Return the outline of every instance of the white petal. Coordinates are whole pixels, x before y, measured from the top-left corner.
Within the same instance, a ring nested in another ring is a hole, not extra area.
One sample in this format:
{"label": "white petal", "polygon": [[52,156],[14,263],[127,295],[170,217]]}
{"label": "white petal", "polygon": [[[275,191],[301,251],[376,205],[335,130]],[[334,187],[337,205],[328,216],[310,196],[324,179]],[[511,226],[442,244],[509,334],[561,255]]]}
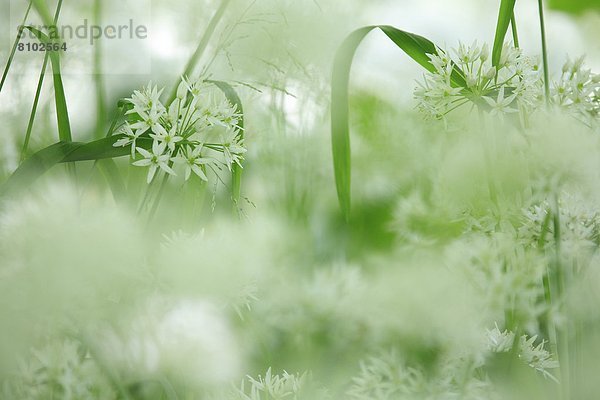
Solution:
{"label": "white petal", "polygon": [[144,158],[149,159],[153,157],[153,155],[149,152],[146,150],[142,148],[137,148],[137,150]]}
{"label": "white petal", "polygon": [[208,180],[205,174],[201,168],[197,164],[196,166],[195,164],[191,166],[191,168],[197,176],[199,176],[202,180],[207,181],[209,181]]}
{"label": "white petal", "polygon": [[152,164],[151,160],[149,159],[141,159],[143,160],[139,160],[132,163],[132,165],[137,166],[148,166]]}
{"label": "white petal", "polygon": [[166,172],[171,175],[176,176],[176,175],[175,171],[165,163],[160,163],[159,165],[161,169],[165,171]]}
{"label": "white petal", "polygon": [[150,166],[150,167],[147,178],[147,182],[148,184],[151,183],[155,175],[157,168],[158,167],[154,164]]}

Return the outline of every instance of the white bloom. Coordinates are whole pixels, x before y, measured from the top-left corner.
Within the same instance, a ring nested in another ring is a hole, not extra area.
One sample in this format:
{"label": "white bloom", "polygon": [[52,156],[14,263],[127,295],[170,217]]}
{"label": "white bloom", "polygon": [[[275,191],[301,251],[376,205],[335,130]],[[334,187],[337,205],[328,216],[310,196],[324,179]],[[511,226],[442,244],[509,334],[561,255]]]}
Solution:
{"label": "white bloom", "polygon": [[193,149],[189,146],[186,148],[185,155],[180,155],[172,159],[176,162],[180,163],[185,164],[185,180],[187,181],[191,175],[191,172],[193,172],[204,181],[208,181],[208,179],[202,168],[203,165],[207,165],[213,163],[214,159],[202,157],[201,152],[203,148],[202,143]]}
{"label": "white bloom", "polygon": [[175,175],[175,173],[168,164],[170,160],[170,154],[165,154],[166,144],[154,140],[152,148],[152,153],[139,147],[137,150],[144,158],[133,163],[136,166],[150,166],[147,178],[147,183],[150,183],[153,179],[158,168],[159,168],[171,175]]}
{"label": "white bloom", "polygon": [[160,120],[164,113],[164,110],[155,109],[151,109],[146,111],[139,111],[138,114],[142,120],[134,123],[130,125],[130,128],[134,130],[141,130],[143,133],[149,129],[156,134],[160,134],[164,129],[160,124]]}
{"label": "white bloom", "polygon": [[151,380],[159,377],[166,378],[174,383],[200,389],[226,384],[237,375],[240,364],[237,352],[237,344],[229,325],[218,309],[206,302],[194,300],[185,300],[172,304],[164,300],[154,300],[136,317],[124,326],[123,332],[111,330],[102,333],[99,345],[104,361],[112,368],[136,380]]}
{"label": "white bloom", "polygon": [[495,115],[500,115],[504,113],[513,113],[518,111],[510,106],[513,102],[517,96],[517,93],[514,93],[508,97],[505,98],[505,88],[501,87],[498,92],[497,100],[487,97],[482,97],[488,104],[491,108],[490,114]]}
{"label": "white bloom", "polygon": [[188,91],[188,86],[184,80],[182,78],[182,80],[178,86],[176,95],[178,99],[182,100],[186,98]]}
{"label": "white bloom", "polygon": [[182,136],[178,136],[177,127],[175,124],[169,131],[161,127],[158,129],[159,133],[149,135],[156,141],[166,144],[167,148],[172,152],[174,151],[177,143],[183,140]]}
{"label": "white bloom", "polygon": [[133,131],[129,125],[124,124],[123,131],[119,133],[125,136],[118,140],[112,145],[115,147],[124,147],[131,144],[131,155],[134,159],[135,155],[136,145],[136,141],[143,132],[143,131],[139,130]]}
{"label": "white bloom", "polygon": [[126,114],[136,113],[139,111],[146,111],[153,110],[160,111],[164,110],[164,107],[160,101],[160,97],[164,89],[158,90],[157,86],[152,87],[151,83],[145,88],[140,91],[134,91],[132,97],[126,100],[133,104],[134,108],[133,110],[129,110]]}
{"label": "white bloom", "polygon": [[243,156],[247,151],[243,143],[243,139],[240,139],[235,133],[234,131],[229,134],[233,137],[229,140],[225,139],[223,141],[223,152],[226,165],[230,171],[234,163],[243,168],[241,162],[244,159]]}

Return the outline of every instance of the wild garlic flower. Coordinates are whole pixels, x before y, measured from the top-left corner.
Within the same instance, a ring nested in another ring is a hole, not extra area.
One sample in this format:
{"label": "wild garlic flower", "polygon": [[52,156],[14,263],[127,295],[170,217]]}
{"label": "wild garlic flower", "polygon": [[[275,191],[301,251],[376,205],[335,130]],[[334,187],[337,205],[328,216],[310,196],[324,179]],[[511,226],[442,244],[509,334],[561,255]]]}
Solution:
{"label": "wild garlic flower", "polygon": [[170,159],[170,154],[166,153],[165,154],[166,144],[155,140],[152,146],[152,153],[142,148],[137,148],[137,150],[143,157],[143,159],[133,162],[133,165],[138,166],[149,166],[149,171],[147,177],[147,183],[152,182],[156,172],[159,168],[171,175],[176,175],[169,165]]}
{"label": "wild garlic flower", "polygon": [[[431,64],[435,67],[435,72],[425,73],[424,82],[418,82],[419,87],[414,92],[416,98],[419,102],[418,108],[430,117],[440,119],[453,110],[467,104],[475,105],[481,109],[500,115],[521,110],[528,111],[538,103],[542,90],[542,83],[539,65],[535,59],[524,56],[520,49],[505,45],[500,62],[497,68],[491,65],[490,51],[487,45],[480,46],[475,42],[470,47],[461,43],[453,52],[455,56],[453,60],[449,51],[438,49],[436,54],[429,55]],[[457,85],[456,77],[464,82],[464,86]]]}
{"label": "wild garlic flower", "polygon": [[[593,205],[576,196],[563,193],[558,200],[558,219],[560,223],[560,231],[561,255],[564,261],[568,261],[580,266],[587,265],[591,257],[600,245],[600,211]],[[553,219],[556,212],[555,207],[547,200],[523,210],[522,224],[518,230],[518,236],[521,242],[526,246],[543,249],[553,246],[555,241],[555,230]]]}
{"label": "wild garlic flower", "polygon": [[[238,390],[239,399],[250,400],[283,399],[298,400],[300,399],[308,377],[307,373],[301,374],[290,374],[284,371],[281,375],[272,373],[271,368],[268,368],[264,377],[260,376],[256,379],[249,376],[241,383],[241,387]],[[247,382],[249,385],[248,389],[246,386]]]}
{"label": "wild garlic flower", "polygon": [[[437,54],[431,54],[429,58],[436,71],[425,74],[423,82],[419,82],[414,94],[419,103],[417,107],[429,117],[442,120],[449,112],[468,104],[498,116],[519,112],[522,120],[545,104],[544,97],[542,68],[537,58],[525,56],[521,49],[505,44],[497,67],[492,66],[488,45],[478,46],[475,41],[470,47],[461,43],[453,52],[456,57],[452,58],[449,51],[437,48]],[[584,60],[582,56],[574,61],[568,60],[563,67],[560,79],[554,83],[549,101],[567,112],[577,115],[588,127],[597,124],[600,119],[600,76],[584,68]],[[464,85],[456,82],[464,81]]]}
{"label": "wild garlic flower", "polygon": [[[522,335],[519,339],[517,351],[518,358],[532,368],[541,373],[546,377],[558,382],[558,380],[547,370],[555,369],[559,367],[558,361],[554,360],[552,354],[544,348],[546,341],[541,341],[536,346],[537,336],[532,336]],[[515,335],[513,332],[507,330],[501,331],[496,324],[494,329],[487,331],[488,349],[493,353],[505,353],[511,351],[514,345]]]}
{"label": "wild garlic flower", "polygon": [[559,81],[555,83],[553,91],[553,100],[558,105],[567,108],[572,112],[581,116],[586,123],[590,124],[596,121],[600,118],[600,74],[594,74],[588,69],[584,69],[584,56],[573,61],[569,60],[564,64]]}
{"label": "wild garlic flower", "polygon": [[[157,172],[162,171],[167,174],[176,175],[176,165],[182,165],[186,181],[190,178],[192,172],[203,181],[208,181],[208,170],[215,172],[224,166],[231,171],[234,163],[241,167],[246,151],[241,133],[242,113],[226,99],[212,95],[207,84],[202,80],[192,81],[184,77],[178,87],[176,98],[170,104],[164,105],[159,98],[163,91],[151,84],[139,91],[135,91],[130,98],[126,99],[127,107],[125,123],[117,135],[119,139],[114,143],[115,147],[130,147],[134,166],[148,167],[147,182],[152,182]],[[220,137],[216,143],[208,138]]]}

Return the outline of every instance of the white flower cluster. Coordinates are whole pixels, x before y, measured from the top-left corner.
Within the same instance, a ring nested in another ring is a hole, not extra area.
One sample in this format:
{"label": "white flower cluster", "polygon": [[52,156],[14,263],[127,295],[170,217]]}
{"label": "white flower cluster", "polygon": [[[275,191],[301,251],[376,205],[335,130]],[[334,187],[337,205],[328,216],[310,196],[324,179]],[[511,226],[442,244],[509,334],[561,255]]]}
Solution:
{"label": "white flower cluster", "polygon": [[20,361],[20,373],[15,381],[6,381],[0,392],[0,398],[7,399],[22,399],[41,400],[53,398],[70,399],[103,399],[116,398],[116,394],[108,377],[104,375],[102,369],[79,342],[69,339],[58,342],[53,341],[40,348],[32,348],[30,357]]}
{"label": "white flower cluster", "polygon": [[290,374],[284,371],[282,375],[273,374],[270,367],[264,377],[260,376],[256,379],[248,376],[249,388],[246,388],[246,380],[242,381],[241,387],[238,392],[240,399],[247,400],[278,399],[283,399],[298,400],[302,390],[305,385],[307,378],[307,374]]}
{"label": "white flower cluster", "polygon": [[411,367],[393,350],[391,353],[372,356],[365,362],[361,362],[359,374],[352,379],[352,385],[347,393],[347,398],[354,400],[381,400],[396,399],[401,400],[424,399],[439,400],[453,399],[470,400],[493,399],[491,388],[486,382],[466,372],[472,369],[466,359],[444,359],[427,371],[421,367]]}
{"label": "white flower cluster", "polygon": [[[595,250],[600,244],[600,212],[596,208],[585,203],[582,199],[565,193],[558,201],[560,228],[561,249],[572,256],[581,256]],[[524,220],[519,230],[519,236],[524,243],[536,247],[544,248],[554,243],[554,227],[551,220],[553,211],[548,201],[544,201],[523,211]]]}
{"label": "white flower cluster", "polygon": [[[426,73],[423,82],[419,82],[414,94],[419,103],[418,108],[428,116],[437,119],[442,119],[450,112],[466,104],[471,104],[494,115],[502,115],[520,112],[523,119],[544,104],[543,76],[539,60],[524,55],[521,49],[505,44],[498,67],[492,66],[488,45],[478,46],[475,41],[470,47],[460,43],[458,49],[453,50],[455,57],[451,57],[450,52],[442,49],[437,49],[437,53],[429,56],[435,71]],[[553,84],[550,100],[553,104],[569,112],[580,116],[587,125],[591,126],[600,119],[600,76],[584,68],[584,60],[582,56],[574,61],[568,60],[563,67],[560,79]],[[456,82],[465,81],[460,85]]]}
{"label": "white flower cluster", "polygon": [[[204,81],[200,80],[193,82],[184,78],[178,87],[176,99],[166,106],[161,103],[160,98],[162,91],[150,84],[140,91],[135,91],[127,101],[129,108],[126,112],[127,119],[120,133],[122,137],[114,143],[115,147],[131,146],[131,156],[134,160],[133,165],[149,168],[147,178],[148,183],[152,182],[157,171],[161,170],[168,174],[175,175],[174,164],[182,164],[185,169],[185,180],[189,179],[192,172],[204,181],[208,180],[206,173],[208,168],[214,172],[224,165],[230,170],[234,164],[241,166],[246,149],[243,142],[240,124],[242,116],[237,107],[225,99],[219,100],[215,96],[211,96]],[[210,143],[206,141],[212,132],[217,132],[217,143]]]}
{"label": "white flower cluster", "polygon": [[[519,338],[518,349],[518,358],[535,370],[541,373],[546,377],[556,381],[558,380],[547,370],[559,368],[559,364],[545,348],[545,342],[541,341],[536,346],[537,336],[528,337],[523,335]],[[503,353],[511,351],[515,338],[515,334],[507,330],[501,331],[496,325],[495,328],[487,331],[488,349],[494,353]]]}
{"label": "white flower cluster", "polygon": [[560,80],[556,82],[553,91],[554,102],[559,105],[567,108],[583,117],[585,122],[589,123],[600,118],[600,74],[594,74],[588,69],[584,69],[584,58],[581,57],[573,61],[569,60],[564,64]]}
{"label": "white flower cluster", "polygon": [[[448,113],[470,102],[493,114],[515,113],[521,110],[527,111],[536,106],[540,99],[543,87],[539,64],[535,59],[524,56],[520,49],[508,45],[504,46],[498,68],[492,66],[488,45],[479,46],[475,41],[471,46],[460,43],[458,49],[453,50],[456,57],[452,58],[449,51],[438,49],[436,54],[429,55],[431,63],[435,68],[435,72],[425,73],[424,80],[414,92],[415,96],[419,102],[418,108],[429,116],[440,120]],[[465,81],[464,87],[453,82],[453,76]]]}

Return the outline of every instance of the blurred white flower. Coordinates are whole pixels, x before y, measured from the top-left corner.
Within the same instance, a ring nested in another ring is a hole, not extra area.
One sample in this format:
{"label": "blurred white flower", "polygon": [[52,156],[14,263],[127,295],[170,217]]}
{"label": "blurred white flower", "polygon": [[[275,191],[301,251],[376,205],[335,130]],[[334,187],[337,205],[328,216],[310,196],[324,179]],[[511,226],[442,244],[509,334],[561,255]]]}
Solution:
{"label": "blurred white flower", "polygon": [[175,384],[202,390],[226,384],[238,376],[240,365],[240,358],[237,342],[227,321],[217,308],[206,302],[195,300],[180,300],[173,303],[155,299],[142,308],[139,314],[118,328],[105,331],[100,335],[98,345],[102,358],[106,364],[130,380],[141,381],[163,377]]}

